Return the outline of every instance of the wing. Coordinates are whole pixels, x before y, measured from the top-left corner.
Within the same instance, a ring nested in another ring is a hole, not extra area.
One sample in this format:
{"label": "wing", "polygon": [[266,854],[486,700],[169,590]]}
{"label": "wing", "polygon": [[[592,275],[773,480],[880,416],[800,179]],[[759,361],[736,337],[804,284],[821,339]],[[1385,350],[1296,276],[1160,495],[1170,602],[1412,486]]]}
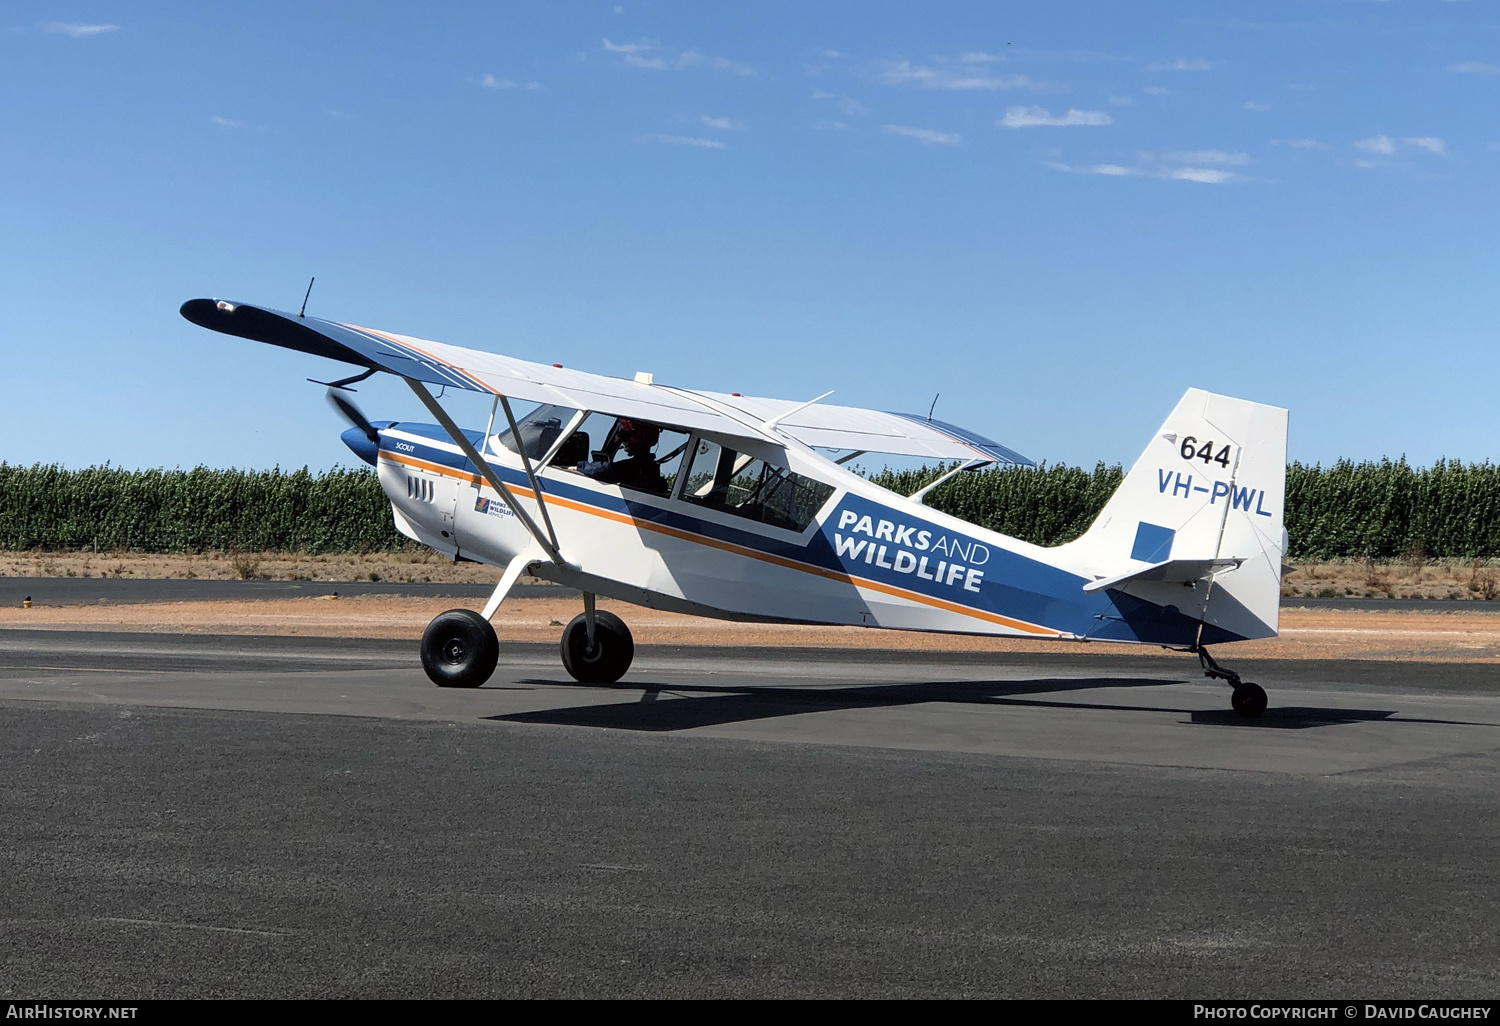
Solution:
{"label": "wing", "polygon": [[216,331],[381,370],[433,384],[647,420],[665,425],[765,440],[766,434],[753,431],[681,390],[546,365],[392,333],[224,301],[197,298],[182,305],[181,314],[191,322]]}
{"label": "wing", "polygon": [[1032,465],[1024,456],[965,429],[915,416],[820,404],[797,410],[797,402],[690,390],[582,372],[357,326],[226,301],[195,299],[183,304],[181,314],[204,328],[396,374],[432,384],[643,419],[666,425],[762,441],[774,435],[756,426],[785,415],[773,430],[813,447],[855,450],[947,460],[1001,462]]}
{"label": "wing", "polygon": [[[891,413],[818,403],[792,414],[778,424],[776,429],[810,446],[961,461],[980,460],[1034,466],[1032,461],[1008,448],[975,433],[953,425],[912,414]],[[698,394],[743,412],[758,423],[783,415],[799,406],[793,401],[702,392]]]}

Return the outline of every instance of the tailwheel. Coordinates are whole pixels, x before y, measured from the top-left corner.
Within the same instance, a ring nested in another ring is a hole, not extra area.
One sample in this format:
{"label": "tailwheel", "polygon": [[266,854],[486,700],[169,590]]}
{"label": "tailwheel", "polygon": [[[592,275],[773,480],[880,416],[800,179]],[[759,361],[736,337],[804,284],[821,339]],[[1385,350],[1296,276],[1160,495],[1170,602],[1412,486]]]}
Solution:
{"label": "tailwheel", "polygon": [[421,639],[421,655],[424,671],[438,687],[477,688],[487,681],[495,669],[499,654],[498,638],[490,622],[477,612],[465,609],[455,609],[441,613],[430,622]]}
{"label": "tailwheel", "polygon": [[1231,706],[1241,718],[1252,719],[1259,717],[1267,709],[1268,699],[1265,690],[1257,684],[1243,680],[1238,672],[1221,665],[1201,645],[1192,649],[1199,657],[1205,676],[1226,681],[1233,687]]}
{"label": "tailwheel", "polygon": [[1266,710],[1268,702],[1267,694],[1263,688],[1255,683],[1241,681],[1233,692],[1231,702],[1233,709],[1239,716],[1249,719],[1257,718]]}
{"label": "tailwheel", "polygon": [[589,646],[586,614],[577,615],[565,628],[560,643],[561,656],[564,667],[573,678],[581,683],[603,685],[613,684],[621,678],[630,667],[634,653],[633,637],[624,622],[613,614],[602,610],[595,613],[594,644]]}

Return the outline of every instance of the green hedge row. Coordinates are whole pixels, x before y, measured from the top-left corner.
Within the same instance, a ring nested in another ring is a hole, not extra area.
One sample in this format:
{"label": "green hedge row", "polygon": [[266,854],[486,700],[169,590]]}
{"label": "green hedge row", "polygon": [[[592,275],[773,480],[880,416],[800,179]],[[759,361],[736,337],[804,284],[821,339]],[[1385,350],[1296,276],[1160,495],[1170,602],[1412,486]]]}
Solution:
{"label": "green hedge row", "polygon": [[[1054,545],[1077,538],[1088,527],[1124,478],[1121,467],[1099,464],[1092,473],[1074,467],[1000,468],[958,474],[929,493],[924,500],[931,507],[998,532],[1041,545]],[[902,495],[910,494],[938,477],[942,471],[921,470],[873,474],[871,480]]]}
{"label": "green hedge row", "polygon": [[[1387,459],[1357,463],[1342,460],[1329,467],[1291,463],[1287,476],[1286,524],[1291,540],[1290,559],[1374,558],[1492,558],[1500,556],[1500,465],[1440,461],[1426,469]],[[1121,467],[1100,465],[1091,474],[1070,467],[1002,468],[957,475],[928,495],[929,505],[1006,534],[1049,546],[1079,537],[1097,515],[1122,478]],[[877,475],[874,479],[898,492],[910,493],[938,476],[933,470]]]}
{"label": "green hedge row", "polygon": [[[307,471],[161,470],[131,471],[106,466],[73,471],[51,466],[17,467],[0,462],[0,550],[126,550],[159,552],[246,551],[361,552],[400,549],[406,542],[393,528],[388,505],[372,472],[337,468],[314,476]],[[1293,463],[1287,470],[1287,519],[1294,559],[1430,557],[1500,557],[1500,466],[1442,461],[1427,469],[1387,460],[1358,463],[1343,460],[1327,468]],[[1099,465],[1091,472],[1072,467],[1002,468],[957,475],[928,495],[928,505],[1005,534],[1048,546],[1069,540],[1084,532],[1123,478],[1120,467]],[[874,474],[874,481],[905,495],[936,478],[938,470]]]}
{"label": "green hedge row", "polygon": [[215,470],[203,467],[187,471],[130,471],[107,466],[71,471],[52,466],[13,467],[0,462],[0,549],[29,549],[167,552],[240,551],[365,552],[400,548],[406,540],[395,531],[389,507],[372,471],[337,469],[316,475],[307,472]]}

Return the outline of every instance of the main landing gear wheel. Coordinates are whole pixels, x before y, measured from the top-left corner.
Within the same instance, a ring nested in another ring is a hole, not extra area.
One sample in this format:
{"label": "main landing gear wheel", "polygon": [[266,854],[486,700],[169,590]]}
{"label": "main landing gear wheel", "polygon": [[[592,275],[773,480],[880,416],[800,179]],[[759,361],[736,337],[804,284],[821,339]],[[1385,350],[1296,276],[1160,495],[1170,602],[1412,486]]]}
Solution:
{"label": "main landing gear wheel", "polygon": [[438,687],[477,688],[487,681],[495,669],[499,654],[498,640],[492,625],[479,613],[465,609],[455,609],[441,613],[430,622],[421,639],[421,655],[424,671]]}
{"label": "main landing gear wheel", "polygon": [[1266,710],[1268,702],[1267,694],[1261,686],[1255,683],[1242,681],[1233,691],[1231,702],[1234,711],[1243,718],[1252,719],[1258,717]]}
{"label": "main landing gear wheel", "polygon": [[577,615],[565,628],[560,643],[561,658],[565,669],[575,680],[585,684],[608,685],[617,682],[630,667],[634,653],[633,638],[628,628],[620,618],[606,611],[596,611],[595,616],[595,643],[591,651],[588,645],[586,614]]}

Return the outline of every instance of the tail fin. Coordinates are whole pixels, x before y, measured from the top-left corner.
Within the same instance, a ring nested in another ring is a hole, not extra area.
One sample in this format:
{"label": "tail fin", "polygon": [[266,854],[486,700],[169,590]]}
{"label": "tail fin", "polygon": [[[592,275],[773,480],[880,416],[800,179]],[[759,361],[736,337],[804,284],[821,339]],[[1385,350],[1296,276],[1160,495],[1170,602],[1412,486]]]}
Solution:
{"label": "tail fin", "polygon": [[1088,532],[1072,544],[1095,581],[1086,590],[1117,590],[1159,605],[1170,606],[1203,623],[1200,644],[1277,635],[1280,583],[1286,540],[1284,522],[1287,410],[1190,388],[1146,448]]}

